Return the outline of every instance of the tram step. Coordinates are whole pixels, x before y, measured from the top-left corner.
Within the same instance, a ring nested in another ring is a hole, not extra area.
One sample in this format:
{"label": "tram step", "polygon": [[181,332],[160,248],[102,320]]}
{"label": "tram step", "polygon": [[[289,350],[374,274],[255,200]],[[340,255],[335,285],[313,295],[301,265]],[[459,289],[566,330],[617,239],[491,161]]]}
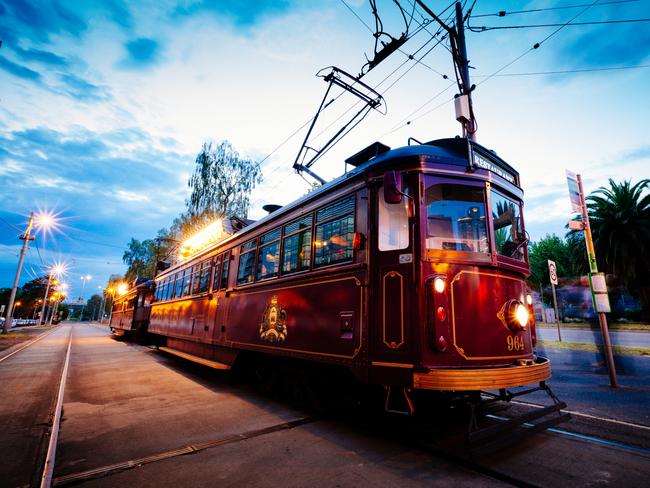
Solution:
{"label": "tram step", "polygon": [[219,370],[230,370],[231,366],[226,364],[204,358],[197,356],[168,347],[160,346],[158,349],[167,353],[172,354],[185,359]]}

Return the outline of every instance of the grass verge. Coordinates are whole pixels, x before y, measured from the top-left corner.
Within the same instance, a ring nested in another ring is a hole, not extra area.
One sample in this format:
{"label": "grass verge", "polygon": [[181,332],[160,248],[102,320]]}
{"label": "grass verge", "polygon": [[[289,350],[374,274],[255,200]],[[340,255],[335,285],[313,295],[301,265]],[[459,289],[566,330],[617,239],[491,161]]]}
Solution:
{"label": "grass verge", "polygon": [[[650,324],[632,322],[630,323],[608,323],[608,329],[616,331],[637,331],[650,332]],[[597,330],[601,330],[597,323],[592,324],[588,322],[570,323],[564,323],[560,322],[560,329],[574,329]],[[556,329],[557,325],[554,323],[537,322],[534,326],[542,328],[549,328]]]}
{"label": "grass verge", "polygon": [[[550,340],[538,340],[537,347],[544,346],[542,347],[549,348],[567,350],[572,350],[594,352],[599,352],[600,350],[599,345],[594,344],[567,342],[562,342]],[[617,346],[613,346],[612,349],[614,354],[618,355],[639,356],[650,356],[650,348],[633,347]]]}

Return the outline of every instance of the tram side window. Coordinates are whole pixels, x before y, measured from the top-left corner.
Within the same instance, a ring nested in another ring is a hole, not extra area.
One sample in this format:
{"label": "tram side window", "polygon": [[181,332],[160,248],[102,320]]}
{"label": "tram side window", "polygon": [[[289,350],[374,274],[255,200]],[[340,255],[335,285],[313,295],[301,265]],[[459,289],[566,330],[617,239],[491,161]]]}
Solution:
{"label": "tram side window", "polygon": [[485,253],[489,253],[485,207],[484,189],[482,187],[434,182],[433,184],[427,185],[425,195],[427,214],[427,224],[426,245],[428,249]]}
{"label": "tram side window", "polygon": [[311,259],[312,215],[297,220],[289,224],[284,227],[284,232],[282,266],[282,272],[286,274],[307,269],[309,269]]}
{"label": "tram side window", "polygon": [[220,256],[215,259],[213,276],[212,281],[212,290],[214,291],[218,290],[219,286],[220,272],[220,268],[221,256]]}
{"label": "tram side window", "polygon": [[351,260],[353,256],[354,210],[355,203],[354,196],[351,195],[328,206],[317,212],[316,221],[314,248],[314,266],[317,267]]}
{"label": "tram side window", "polygon": [[279,228],[264,235],[260,239],[260,249],[258,254],[257,275],[257,280],[261,280],[278,276],[280,251],[280,237],[281,231]]}
{"label": "tram side window", "polygon": [[524,260],[524,244],[525,236],[521,220],[520,204],[494,191],[491,191],[491,197],[492,215],[494,230],[495,247],[498,254],[504,256],[520,260]]}
{"label": "tram side window", "polygon": [[184,271],[181,271],[176,274],[175,288],[174,291],[174,298],[179,298],[182,296],[183,282]]}
{"label": "tram side window", "polygon": [[382,186],[379,191],[378,200],[378,247],[380,251],[388,251],[408,248],[409,242],[408,203],[407,199],[403,197],[403,203],[391,204],[385,202],[384,197],[384,187]]}
{"label": "tram side window", "polygon": [[255,262],[256,246],[256,240],[253,240],[241,246],[237,282],[238,285],[245,284],[253,282]]}
{"label": "tram side window", "polygon": [[164,299],[169,300],[171,300],[173,296],[174,282],[174,278],[175,277],[172,276],[168,277],[165,286],[165,292]]}
{"label": "tram side window", "polygon": [[192,268],[189,268],[185,270],[185,276],[184,281],[182,287],[182,295],[180,296],[187,296],[189,295],[191,290]]}
{"label": "tram side window", "polygon": [[199,292],[202,293],[208,291],[210,283],[211,265],[211,259],[203,261],[201,268],[200,277]]}
{"label": "tram side window", "polygon": [[200,285],[201,267],[201,263],[195,265],[191,268],[192,270],[192,275],[191,279],[192,281],[190,290],[190,294],[194,295],[195,294],[199,293]]}
{"label": "tram side window", "polygon": [[231,255],[229,250],[229,252],[225,253],[223,257],[223,262],[222,267],[220,287],[222,289],[226,289],[228,284],[228,279],[229,267]]}

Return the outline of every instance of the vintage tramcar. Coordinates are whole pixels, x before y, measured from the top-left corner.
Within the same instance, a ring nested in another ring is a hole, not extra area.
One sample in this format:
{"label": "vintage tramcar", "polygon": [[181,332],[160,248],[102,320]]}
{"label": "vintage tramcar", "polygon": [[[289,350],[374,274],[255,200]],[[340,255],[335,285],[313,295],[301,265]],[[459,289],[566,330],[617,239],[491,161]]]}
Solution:
{"label": "vintage tramcar", "polygon": [[122,337],[137,340],[144,340],[146,337],[150,313],[150,305],[154,294],[155,284],[154,280],[138,279],[122,294],[118,294],[113,301],[109,324],[109,328],[113,333],[115,337]]}
{"label": "vintage tramcar", "polygon": [[230,369],[241,355],[251,351],[276,356],[286,356],[348,368],[360,382],[385,386],[387,408],[412,413],[415,391],[477,392],[481,390],[500,390],[500,399],[511,399],[509,388],[532,384],[544,390],[551,371],[548,359],[535,355],[535,329],[525,279],[529,272],[519,173],[494,152],[466,138],[452,138],[392,149],[377,142],[345,161],[352,170],[298,200],[279,209],[221,241],[208,246],[158,275],[148,332],[157,336],[161,349],[221,369]]}

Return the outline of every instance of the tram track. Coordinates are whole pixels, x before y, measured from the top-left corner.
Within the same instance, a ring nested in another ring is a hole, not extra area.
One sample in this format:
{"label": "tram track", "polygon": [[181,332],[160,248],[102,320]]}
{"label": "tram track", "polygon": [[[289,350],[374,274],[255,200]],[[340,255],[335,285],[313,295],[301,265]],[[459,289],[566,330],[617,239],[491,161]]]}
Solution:
{"label": "tram track", "polygon": [[20,344],[17,349],[1,357],[0,358],[0,363],[20,352],[26,349],[35,343],[52,334],[62,326],[57,326],[52,329],[39,335],[34,339],[25,343],[26,344]]}

